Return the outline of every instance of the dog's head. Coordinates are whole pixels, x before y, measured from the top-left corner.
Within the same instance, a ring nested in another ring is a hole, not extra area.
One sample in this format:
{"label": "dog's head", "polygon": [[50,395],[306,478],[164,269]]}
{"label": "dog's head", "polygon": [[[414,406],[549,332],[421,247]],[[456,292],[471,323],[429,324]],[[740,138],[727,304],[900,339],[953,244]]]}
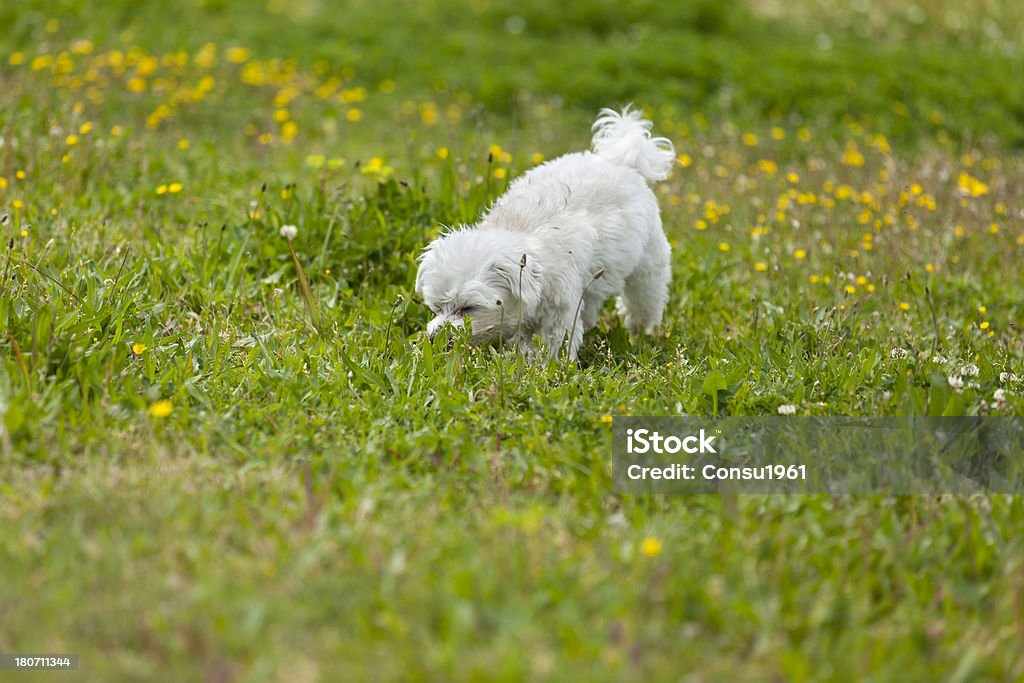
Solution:
{"label": "dog's head", "polygon": [[542,291],[542,268],[536,259],[532,258],[518,235],[501,231],[463,229],[444,235],[428,246],[421,256],[415,289],[435,316],[428,325],[427,331],[431,339],[445,326],[462,327],[468,319],[472,321],[472,343],[479,344],[516,336],[525,322],[531,319],[540,303]]}

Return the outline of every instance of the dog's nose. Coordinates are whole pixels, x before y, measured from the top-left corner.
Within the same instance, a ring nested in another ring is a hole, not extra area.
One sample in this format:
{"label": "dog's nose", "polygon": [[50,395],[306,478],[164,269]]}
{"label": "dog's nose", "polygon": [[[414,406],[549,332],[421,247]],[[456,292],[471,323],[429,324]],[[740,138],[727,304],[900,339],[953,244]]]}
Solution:
{"label": "dog's nose", "polygon": [[447,329],[448,335],[446,347],[449,351],[454,347],[455,339],[451,326],[447,324],[443,324],[437,326],[432,329],[428,329],[428,337],[431,343],[433,343],[437,336],[443,331]]}
{"label": "dog's nose", "polygon": [[432,343],[446,326],[447,322],[441,319],[435,319],[428,324],[427,329],[428,337]]}

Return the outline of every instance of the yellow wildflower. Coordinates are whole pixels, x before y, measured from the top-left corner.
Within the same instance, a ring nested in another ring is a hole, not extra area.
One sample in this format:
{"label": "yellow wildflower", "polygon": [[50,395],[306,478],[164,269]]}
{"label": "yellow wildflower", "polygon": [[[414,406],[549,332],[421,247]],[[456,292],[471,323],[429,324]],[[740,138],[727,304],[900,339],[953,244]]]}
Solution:
{"label": "yellow wildflower", "polygon": [[388,176],[393,172],[393,168],[391,166],[385,165],[383,159],[379,157],[372,157],[369,161],[362,165],[361,173],[365,175],[371,175],[378,174],[384,177]]}
{"label": "yellow wildflower", "polygon": [[298,132],[298,126],[294,121],[288,120],[282,127],[281,132],[282,140],[287,143],[294,139]]}
{"label": "yellow wildflower", "polygon": [[964,194],[971,197],[976,197],[984,195],[989,192],[989,188],[987,184],[965,172],[960,172],[958,179],[958,188]]}
{"label": "yellow wildflower", "polygon": [[225,58],[230,62],[238,64],[248,61],[250,54],[248,49],[241,47],[229,47],[225,54]]}
{"label": "yellow wildflower", "polygon": [[640,550],[642,554],[648,557],[656,557],[660,555],[664,546],[660,539],[653,537],[647,537],[641,542]]}
{"label": "yellow wildflower", "polygon": [[420,111],[421,119],[424,125],[431,126],[436,124],[440,118],[436,104],[429,102],[421,104]]}
{"label": "yellow wildflower", "polygon": [[865,162],[865,158],[854,141],[848,141],[846,144],[841,161],[844,166],[857,167],[863,166]]}
{"label": "yellow wildflower", "polygon": [[171,401],[166,399],[160,399],[152,404],[149,408],[150,415],[156,418],[163,418],[169,416],[173,411],[173,405]]}

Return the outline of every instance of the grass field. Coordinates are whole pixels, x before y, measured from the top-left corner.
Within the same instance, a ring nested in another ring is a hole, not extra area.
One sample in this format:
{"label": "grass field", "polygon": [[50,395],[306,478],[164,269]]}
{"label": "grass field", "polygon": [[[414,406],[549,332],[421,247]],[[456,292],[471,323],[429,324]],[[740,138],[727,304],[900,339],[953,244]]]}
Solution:
{"label": "grass field", "polygon": [[[616,415],[1021,415],[1024,368],[1024,82],[1020,78],[1024,6],[1016,2],[794,0],[578,2],[563,10],[542,1],[319,2],[14,0],[0,7],[0,205],[4,249],[0,298],[0,652],[78,652],[80,673],[11,674],[11,680],[324,681],[382,680],[995,681],[1024,680],[1024,503],[1016,496],[619,496],[612,493],[609,422]],[[630,338],[609,306],[585,341],[579,362],[530,363],[512,351],[428,342],[423,330],[430,316],[413,295],[417,253],[444,225],[472,221],[511,180],[541,160],[586,147],[597,108],[631,101],[643,106],[680,154],[674,176],[657,188],[673,253],[673,288],[664,328],[656,338]]]}

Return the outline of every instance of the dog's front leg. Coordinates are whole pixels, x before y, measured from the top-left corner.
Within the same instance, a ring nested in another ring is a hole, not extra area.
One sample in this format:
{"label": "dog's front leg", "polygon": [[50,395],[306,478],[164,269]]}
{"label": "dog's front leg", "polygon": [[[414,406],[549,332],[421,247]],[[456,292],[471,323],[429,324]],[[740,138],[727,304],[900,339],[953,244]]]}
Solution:
{"label": "dog's front leg", "polygon": [[578,309],[561,311],[561,315],[553,316],[544,326],[541,339],[544,348],[549,359],[557,357],[564,349],[570,360],[575,360],[583,337],[583,324]]}

